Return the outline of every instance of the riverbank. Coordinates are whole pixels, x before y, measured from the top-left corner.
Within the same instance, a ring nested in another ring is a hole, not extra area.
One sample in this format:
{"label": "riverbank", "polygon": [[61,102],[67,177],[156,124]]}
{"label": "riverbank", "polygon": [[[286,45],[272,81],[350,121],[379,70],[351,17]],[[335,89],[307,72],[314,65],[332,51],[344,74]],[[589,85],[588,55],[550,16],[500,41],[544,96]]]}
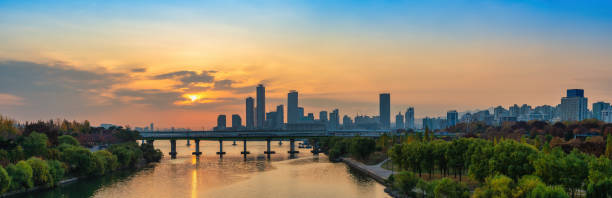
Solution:
{"label": "riverbank", "polygon": [[340,160],[349,166],[358,170],[359,170],[378,182],[386,186],[387,182],[387,180],[393,173],[392,171],[382,168],[381,166],[385,161],[375,165],[366,165],[350,158],[341,157]]}

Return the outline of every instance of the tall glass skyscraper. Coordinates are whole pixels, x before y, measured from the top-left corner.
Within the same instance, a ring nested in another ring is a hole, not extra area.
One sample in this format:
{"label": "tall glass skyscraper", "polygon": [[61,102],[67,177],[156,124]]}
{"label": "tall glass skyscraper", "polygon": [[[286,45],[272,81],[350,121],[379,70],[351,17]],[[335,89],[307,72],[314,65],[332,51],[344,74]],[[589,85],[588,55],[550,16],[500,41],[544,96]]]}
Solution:
{"label": "tall glass skyscraper", "polygon": [[588,98],[584,98],[584,90],[580,89],[568,89],[567,92],[567,97],[562,97],[560,106],[561,116],[561,120],[566,121],[579,121],[583,120],[587,118],[588,110]]}
{"label": "tall glass skyscraper", "polygon": [[405,123],[405,127],[409,129],[415,129],[414,120],[414,109],[413,107],[409,107],[406,112],[405,114],[405,118],[406,122]]}
{"label": "tall glass skyscraper", "polygon": [[246,120],[246,128],[249,129],[253,129],[254,127],[254,100],[252,97],[248,97],[246,100],[246,114],[245,112]]}
{"label": "tall glass skyscraper", "polygon": [[256,127],[259,128],[264,128],[265,126],[265,100],[265,88],[263,84],[259,84],[256,89],[256,98],[257,102],[256,111],[256,120],[257,122]]}
{"label": "tall glass skyscraper", "polygon": [[390,94],[388,93],[381,93],[379,96],[379,106],[380,104],[379,112],[379,116],[381,127],[384,129],[389,129],[390,127]]}
{"label": "tall glass skyscraper", "polygon": [[287,112],[287,123],[290,124],[296,123],[300,120],[298,112],[298,92],[294,90],[292,90],[288,93]]}

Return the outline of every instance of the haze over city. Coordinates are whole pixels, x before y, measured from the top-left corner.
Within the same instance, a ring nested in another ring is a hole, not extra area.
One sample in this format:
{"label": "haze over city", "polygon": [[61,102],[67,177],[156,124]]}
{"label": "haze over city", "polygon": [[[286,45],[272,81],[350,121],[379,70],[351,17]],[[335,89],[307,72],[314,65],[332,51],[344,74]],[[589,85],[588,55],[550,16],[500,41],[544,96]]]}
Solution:
{"label": "haze over city", "polygon": [[255,86],[260,83],[266,86],[266,109],[273,110],[278,104],[286,105],[289,90],[299,90],[300,104],[310,113],[339,108],[341,115],[378,115],[378,93],[391,92],[391,116],[413,106],[417,118],[443,116],[449,110],[465,111],[517,104],[544,105],[558,105],[568,88],[583,88],[590,102],[611,101],[612,66],[612,16],[609,12],[610,2],[598,1],[583,4],[569,1],[555,2],[384,2],[296,1],[239,3],[230,1],[210,2],[190,2],[169,5],[163,2],[46,2],[30,3],[3,1],[0,5],[0,69],[0,112],[21,121],[55,118],[74,120],[89,120],[95,125],[103,123],[137,126],[145,126],[152,122],[160,127],[213,128],[218,114],[239,114],[244,117],[244,99],[255,96]]}

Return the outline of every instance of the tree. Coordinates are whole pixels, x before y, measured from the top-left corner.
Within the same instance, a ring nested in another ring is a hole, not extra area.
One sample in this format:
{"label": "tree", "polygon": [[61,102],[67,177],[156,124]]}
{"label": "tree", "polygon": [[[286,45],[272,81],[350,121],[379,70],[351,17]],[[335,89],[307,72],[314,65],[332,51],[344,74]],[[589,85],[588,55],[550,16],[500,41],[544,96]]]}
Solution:
{"label": "tree", "polygon": [[22,145],[25,151],[25,153],[27,157],[36,156],[44,156],[46,155],[47,143],[48,140],[46,135],[42,133],[32,132],[29,136],[25,137],[22,143]]}
{"label": "tree", "polygon": [[493,155],[490,161],[491,172],[495,172],[503,174],[516,180],[522,176],[530,174],[534,171],[534,167],[531,163],[531,159],[535,158],[537,151],[533,146],[525,144],[519,143],[513,140],[506,140],[501,142],[494,146],[493,151]]}
{"label": "tree", "polygon": [[436,159],[434,155],[434,145],[429,142],[425,142],[421,144],[420,151],[422,157],[421,164],[422,168],[428,170],[430,180],[432,178],[434,167],[435,169],[435,161]]}
{"label": "tree", "polygon": [[32,168],[29,165],[29,164],[24,161],[20,161],[15,165],[10,164],[12,165],[7,166],[7,171],[9,175],[10,178],[12,178],[11,187],[12,190],[18,190],[25,189],[33,187],[33,182],[32,178],[33,174]]}
{"label": "tree", "polygon": [[470,194],[468,189],[464,184],[456,182],[455,181],[448,178],[444,178],[438,181],[437,184],[434,188],[434,197],[437,198],[444,198],[448,197],[459,198],[468,198]]}
{"label": "tree", "polygon": [[589,184],[587,188],[587,197],[612,197],[612,177],[610,177],[599,181],[598,182]]}
{"label": "tree", "polygon": [[357,137],[352,139],[349,150],[352,156],[358,159],[362,160],[367,159],[368,156],[375,151],[376,147],[376,143],[373,139],[361,137]]}
{"label": "tree", "polygon": [[543,182],[547,184],[558,185],[562,184],[561,181],[561,174],[560,174],[563,170],[562,163],[561,161],[566,155],[561,149],[557,147],[549,153],[542,152],[538,154],[538,156],[532,163],[535,170],[534,175],[535,175],[542,179]]}
{"label": "tree", "polygon": [[46,162],[49,168],[49,172],[53,179],[53,182],[50,183],[53,185],[58,185],[61,180],[64,176],[65,174],[65,169],[61,162],[57,160],[50,160]]}
{"label": "tree", "polygon": [[612,176],[612,161],[604,156],[600,156],[599,158],[593,159],[589,161],[588,166],[589,166],[588,175],[589,183],[594,184],[608,177]]}
{"label": "tree", "polygon": [[465,168],[466,160],[466,156],[464,152],[468,150],[469,144],[470,143],[468,139],[463,138],[455,140],[454,140],[449,147],[447,151],[446,156],[449,161],[449,167],[453,168],[455,171],[455,177],[457,172],[459,173],[459,178],[461,182],[461,179],[462,173]]}
{"label": "tree", "polygon": [[411,196],[415,196],[413,190],[417,184],[419,180],[419,178],[415,177],[415,175],[411,172],[404,171],[397,174],[393,177],[394,182],[393,186],[398,190],[405,195]]}
{"label": "tree", "polygon": [[514,186],[513,180],[507,176],[501,175],[497,175],[492,177],[487,178],[485,184],[479,188],[475,189],[473,196],[475,198],[486,198],[495,197],[508,198],[512,197],[512,193]]}
{"label": "tree", "polygon": [[519,179],[517,187],[513,190],[513,196],[516,197],[525,197],[535,188],[539,185],[545,185],[538,176],[526,175]]}
{"label": "tree", "polygon": [[532,191],[528,193],[526,197],[529,198],[569,198],[569,197],[562,187],[558,186],[546,186],[542,184],[541,185],[537,185]]}
{"label": "tree", "polygon": [[468,154],[471,158],[465,159],[470,161],[468,168],[468,173],[472,178],[481,182],[484,182],[485,178],[490,175],[491,171],[490,172],[489,161],[493,154],[493,145],[488,141],[476,141],[469,145],[469,150]]}
{"label": "tree", "polygon": [[11,179],[8,174],[6,170],[1,166],[0,167],[0,194],[1,194],[7,191],[10,187],[11,183]]}
{"label": "tree", "polygon": [[435,162],[440,170],[440,172],[443,176],[446,175],[448,168],[448,159],[446,156],[446,152],[447,152],[450,145],[450,143],[446,141],[438,140],[436,140],[431,143],[434,145],[433,152],[433,156],[435,160]]}
{"label": "tree", "polygon": [[96,164],[93,158],[94,158],[91,152],[85,148],[74,146],[70,146],[65,148],[62,154],[62,160],[69,165],[69,170],[80,175],[88,175],[93,172],[96,168]]}
{"label": "tree", "polygon": [[151,162],[159,162],[161,159],[163,155],[163,154],[159,149],[155,149],[152,144],[141,144],[140,148],[143,153],[143,156],[148,163]]}
{"label": "tree", "polygon": [[606,142],[606,146],[605,155],[606,156],[610,159],[612,159],[612,134],[608,134]]}
{"label": "tree", "polygon": [[575,191],[581,187],[583,183],[588,177],[588,166],[585,160],[585,156],[577,150],[573,150],[570,154],[563,158],[561,165],[562,165],[562,172],[559,173],[562,174],[561,182],[564,186],[570,190],[572,197],[574,197]]}
{"label": "tree", "polygon": [[58,144],[66,144],[70,145],[77,146],[80,144],[77,139],[72,136],[68,135],[63,135],[58,137]]}
{"label": "tree", "polygon": [[52,176],[49,171],[49,167],[45,161],[37,157],[31,157],[26,161],[32,169],[33,177],[32,176],[35,185],[43,185],[48,184],[53,185],[53,180]]}
{"label": "tree", "polygon": [[[118,167],[119,166],[117,156],[111,155],[113,154],[106,150],[95,151],[94,154],[95,156],[102,159],[104,163],[105,167],[103,168],[108,172],[110,172],[116,170]],[[145,145],[149,145],[147,144],[142,144]]]}

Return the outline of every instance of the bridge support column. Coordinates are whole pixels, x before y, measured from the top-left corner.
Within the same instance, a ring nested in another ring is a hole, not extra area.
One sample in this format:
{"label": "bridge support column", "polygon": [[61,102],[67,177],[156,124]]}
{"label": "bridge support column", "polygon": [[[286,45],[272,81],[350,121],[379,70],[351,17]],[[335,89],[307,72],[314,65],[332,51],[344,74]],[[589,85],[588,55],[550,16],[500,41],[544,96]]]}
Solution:
{"label": "bridge support column", "polygon": [[312,145],[313,150],[310,152],[314,154],[312,155],[318,155],[320,152],[320,150],[318,142],[315,140],[313,140]]}
{"label": "bridge support column", "polygon": [[171,145],[171,152],[169,153],[171,157],[171,159],[176,159],[177,152],[176,151],[176,141],[175,139],[171,139],[170,141]]}
{"label": "bridge support column", "polygon": [[146,140],[146,144],[151,144],[152,145],[154,141],[155,140]]}
{"label": "bridge support column", "polygon": [[287,152],[292,155],[299,153],[299,151],[296,151],[295,148],[295,139],[290,139],[290,151]]}
{"label": "bridge support column", "polygon": [[188,146],[192,145],[190,143],[190,139],[187,139],[187,141],[186,145]]}
{"label": "bridge support column", "polygon": [[192,155],[196,155],[198,157],[203,153],[201,152],[200,151],[200,140],[198,139],[194,139],[195,147],[195,152],[192,152]]}
{"label": "bridge support column", "polygon": [[267,154],[267,158],[270,159],[271,155],[271,154],[275,154],[275,151],[271,151],[271,145],[270,147],[271,140],[269,139],[265,140],[267,141],[267,150],[263,152],[265,153],[263,154]]}
{"label": "bridge support column", "polygon": [[215,153],[218,154],[220,157],[221,159],[225,153],[226,155],[226,152],[223,152],[223,140],[219,140],[219,152]]}
{"label": "bridge support column", "polygon": [[243,152],[240,153],[243,154],[245,159],[246,159],[247,155],[251,153],[248,151],[247,150],[247,140],[245,140],[247,139],[243,140],[244,144],[244,148]]}

